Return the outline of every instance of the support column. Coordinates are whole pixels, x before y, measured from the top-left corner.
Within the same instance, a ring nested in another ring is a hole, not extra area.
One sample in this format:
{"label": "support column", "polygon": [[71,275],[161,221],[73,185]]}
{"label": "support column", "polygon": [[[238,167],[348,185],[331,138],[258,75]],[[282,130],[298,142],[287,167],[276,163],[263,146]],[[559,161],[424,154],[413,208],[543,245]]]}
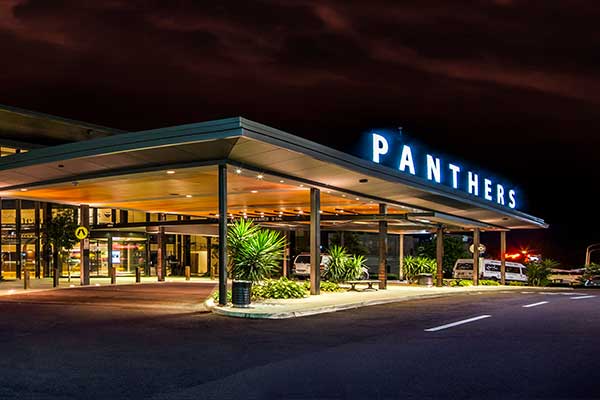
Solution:
{"label": "support column", "polygon": [[219,239],[219,305],[227,305],[227,166],[221,163],[218,167],[218,205],[219,223],[218,227]]}
{"label": "support column", "polygon": [[479,285],[479,254],[480,236],[480,232],[479,228],[475,228],[473,232],[473,270],[473,285]]}
{"label": "support column", "polygon": [[112,256],[113,242],[112,234],[108,236],[107,247],[107,261],[108,273],[109,277],[113,277],[113,271],[112,273],[113,265],[113,260]]}
{"label": "support column", "polygon": [[207,267],[207,271],[209,276],[211,280],[214,279],[214,268],[213,270],[211,259],[212,261],[212,238],[210,237],[206,237],[207,255],[207,261],[206,259]]}
{"label": "support column", "polygon": [[166,239],[165,230],[164,226],[159,226],[157,234],[157,263],[156,268],[157,274],[157,278],[159,282],[165,281],[166,269]]}
{"label": "support column", "polygon": [[52,220],[52,203],[44,203],[44,213],[43,217],[44,223],[43,222],[44,229],[43,238],[44,236],[43,251],[43,274],[45,278],[51,275],[51,266],[52,252],[52,248],[48,240],[47,232],[47,228]]}
{"label": "support column", "polygon": [[[379,224],[379,236],[378,240],[379,244],[379,266],[378,273],[379,285],[379,289],[387,289],[387,272],[386,268],[387,260],[387,235],[388,223],[384,220],[380,220],[378,226]],[[379,214],[383,215],[387,214],[387,204],[379,204]]]}
{"label": "support column", "polygon": [[443,256],[444,252],[443,235],[443,227],[439,226],[437,230],[436,239],[436,261],[437,265],[436,278],[436,287],[443,287]]}
{"label": "support column", "polygon": [[35,254],[35,278],[40,280],[41,276],[41,235],[40,222],[41,224],[40,215],[40,202],[36,201],[34,203],[34,218],[35,250],[34,248]]}
{"label": "support column", "polygon": [[16,238],[16,278],[20,280],[22,272],[22,253],[21,222],[21,213],[22,201],[19,199],[15,199],[15,216]]}
{"label": "support column", "polygon": [[151,235],[147,233],[146,232],[146,237],[145,258],[145,265],[144,272],[147,277],[151,276]]}
{"label": "support column", "polygon": [[289,273],[289,266],[288,262],[289,256],[289,244],[288,240],[289,232],[287,230],[283,232],[285,243],[284,251],[283,256],[283,265],[282,276],[288,278],[290,274]]}
{"label": "support column", "polygon": [[310,295],[320,295],[320,258],[321,260],[320,247],[320,190],[315,188],[311,188],[310,193],[310,264]]}
{"label": "support column", "polygon": [[501,284],[504,285],[506,284],[506,262],[505,258],[506,254],[506,231],[501,231],[500,234],[500,248],[501,256],[500,254],[501,268]]}
{"label": "support column", "polygon": [[398,278],[399,280],[403,280],[404,274],[404,234],[400,234],[399,237],[399,273]]}
{"label": "support column", "polygon": [[3,261],[2,242],[2,200],[0,197],[0,280],[2,279],[3,275]]}
{"label": "support column", "polygon": [[[90,259],[89,250],[90,244],[89,235],[80,241],[80,285],[85,286],[90,285]],[[89,230],[90,225],[89,222],[89,205],[85,204],[80,204],[80,225],[85,227]]]}

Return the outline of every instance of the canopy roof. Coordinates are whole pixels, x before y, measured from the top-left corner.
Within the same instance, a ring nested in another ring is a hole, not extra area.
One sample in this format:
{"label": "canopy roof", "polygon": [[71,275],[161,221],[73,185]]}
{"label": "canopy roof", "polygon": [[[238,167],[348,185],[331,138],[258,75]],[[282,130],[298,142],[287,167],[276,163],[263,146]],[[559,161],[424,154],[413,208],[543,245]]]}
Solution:
{"label": "canopy roof", "polygon": [[[154,212],[174,213],[216,219],[217,205],[217,164],[228,164],[228,212],[233,215],[293,217],[297,220],[309,210],[309,187],[321,188],[323,218],[340,219],[342,214],[352,216],[353,224],[371,225],[382,218],[396,221],[399,227],[407,225],[432,226],[439,224],[458,229],[480,228],[494,230],[547,227],[543,220],[428,181],[321,145],[270,127],[239,117],[117,135],[39,149],[0,159],[0,196]],[[388,203],[390,216],[378,216],[378,203]]]}
{"label": "canopy roof", "polygon": [[0,145],[12,146],[18,148],[29,149],[91,139],[125,132],[119,130],[36,112],[4,105],[0,105]]}

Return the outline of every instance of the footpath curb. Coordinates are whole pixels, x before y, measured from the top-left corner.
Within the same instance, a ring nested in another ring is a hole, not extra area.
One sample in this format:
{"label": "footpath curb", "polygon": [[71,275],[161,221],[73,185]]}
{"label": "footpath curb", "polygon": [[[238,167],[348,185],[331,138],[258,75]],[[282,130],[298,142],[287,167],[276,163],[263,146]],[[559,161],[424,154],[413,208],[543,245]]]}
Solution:
{"label": "footpath curb", "polygon": [[[505,291],[522,291],[524,288],[517,287],[511,288],[504,287],[493,290],[489,289],[443,293],[437,292],[428,294],[424,293],[386,298],[375,299],[323,306],[298,310],[266,312],[253,312],[252,309],[236,308],[229,306],[219,306],[215,304],[212,298],[208,299],[205,303],[206,307],[216,314],[229,317],[255,319],[284,319],[301,317],[334,312],[365,307],[370,306],[424,299],[428,299],[459,295],[478,295],[486,292],[497,293]],[[530,290],[533,288],[525,288]]]}

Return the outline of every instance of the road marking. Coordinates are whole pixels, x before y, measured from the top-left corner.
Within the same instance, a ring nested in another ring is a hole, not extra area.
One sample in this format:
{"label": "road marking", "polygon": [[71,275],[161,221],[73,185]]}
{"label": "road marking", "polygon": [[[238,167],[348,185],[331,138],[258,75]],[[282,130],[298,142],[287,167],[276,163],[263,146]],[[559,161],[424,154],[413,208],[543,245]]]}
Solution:
{"label": "road marking", "polygon": [[562,295],[569,296],[579,295],[583,295],[583,293],[579,293],[573,292],[575,293],[561,293]]}
{"label": "road marking", "polygon": [[534,303],[526,305],[521,306],[524,308],[526,308],[533,307],[541,305],[546,304],[549,302],[547,301],[542,301],[540,302]]}
{"label": "road marking", "polygon": [[586,296],[570,297],[570,299],[587,299],[597,297],[594,295],[586,295]]}
{"label": "road marking", "polygon": [[535,292],[526,291],[522,291],[521,294],[531,294]]}
{"label": "road marking", "polygon": [[423,331],[429,332],[433,332],[453,327],[483,319],[491,317],[491,315],[483,315],[475,317],[459,321],[436,327],[432,328],[426,329]]}

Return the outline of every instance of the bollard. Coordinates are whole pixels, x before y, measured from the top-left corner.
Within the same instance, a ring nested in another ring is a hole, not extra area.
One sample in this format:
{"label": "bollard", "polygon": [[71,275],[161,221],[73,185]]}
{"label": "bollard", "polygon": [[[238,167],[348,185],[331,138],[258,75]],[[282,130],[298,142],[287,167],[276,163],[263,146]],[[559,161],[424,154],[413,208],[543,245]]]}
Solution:
{"label": "bollard", "polygon": [[185,280],[188,281],[190,280],[191,269],[190,266],[186,266],[185,269]]}
{"label": "bollard", "polygon": [[24,289],[30,289],[30,273],[28,270],[24,270]]}
{"label": "bollard", "polygon": [[141,281],[141,267],[137,267],[136,270],[136,276],[135,274],[136,283],[140,283]]}
{"label": "bollard", "polygon": [[114,267],[110,268],[110,273],[111,283],[112,285],[116,284],[116,269],[117,268]]}

